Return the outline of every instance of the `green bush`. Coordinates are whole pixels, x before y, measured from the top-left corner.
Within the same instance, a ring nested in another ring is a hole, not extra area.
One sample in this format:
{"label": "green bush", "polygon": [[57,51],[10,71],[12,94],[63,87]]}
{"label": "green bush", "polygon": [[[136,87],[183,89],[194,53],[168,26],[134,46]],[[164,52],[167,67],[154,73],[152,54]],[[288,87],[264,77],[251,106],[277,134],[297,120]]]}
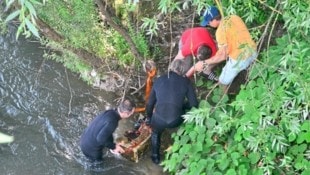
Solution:
{"label": "green bush", "polygon": [[[268,48],[260,54],[258,60],[252,68],[249,76],[250,80],[247,84],[243,86],[240,92],[232,102],[228,102],[228,97],[219,95],[218,89],[211,93],[211,97],[207,100],[201,100],[199,108],[190,110],[184,117],[186,122],[173,136],[174,142],[171,150],[167,154],[163,164],[165,170],[173,174],[215,174],[220,175],[225,174],[229,175],[296,174],[308,175],[310,171],[309,154],[310,133],[309,112],[309,104],[310,66],[309,31],[309,25],[310,20],[309,5],[304,1],[284,1],[280,9],[287,32],[281,37],[276,40],[276,44]],[[259,5],[254,8],[259,11],[266,11],[265,6],[260,9]]]}

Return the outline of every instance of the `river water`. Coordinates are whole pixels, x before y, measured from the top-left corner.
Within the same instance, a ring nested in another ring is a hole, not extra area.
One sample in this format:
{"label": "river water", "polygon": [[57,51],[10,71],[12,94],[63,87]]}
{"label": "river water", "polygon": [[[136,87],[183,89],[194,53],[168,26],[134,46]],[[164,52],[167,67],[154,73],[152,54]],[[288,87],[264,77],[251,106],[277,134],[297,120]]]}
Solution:
{"label": "river water", "polygon": [[[92,88],[79,79],[78,75],[74,74],[67,70],[62,65],[43,58],[43,53],[49,51],[40,45],[37,41],[20,38],[17,42],[15,39],[15,32],[9,32],[12,34],[0,35],[0,132],[14,136],[14,142],[7,144],[0,144],[0,174],[7,175],[23,175],[27,174],[38,175],[91,175],[95,174],[118,175],[158,175],[163,174],[162,169],[158,166],[153,164],[147,154],[137,163],[132,162],[123,158],[114,156],[106,150],[103,165],[99,165],[95,166],[89,163],[82,154],[79,147],[79,140],[80,136],[87,125],[96,114],[107,109],[115,106],[115,98],[120,98],[112,93]],[[126,120],[122,120],[118,132],[131,127],[134,121]]]}

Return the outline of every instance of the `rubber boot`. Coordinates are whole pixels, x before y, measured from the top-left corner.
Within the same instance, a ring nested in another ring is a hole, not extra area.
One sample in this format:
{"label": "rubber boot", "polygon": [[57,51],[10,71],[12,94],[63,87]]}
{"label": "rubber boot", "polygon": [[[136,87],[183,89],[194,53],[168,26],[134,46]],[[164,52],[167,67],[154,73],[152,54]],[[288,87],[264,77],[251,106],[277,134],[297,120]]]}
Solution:
{"label": "rubber boot", "polygon": [[153,163],[158,164],[160,163],[160,152],[159,154],[160,148],[160,134],[156,133],[157,132],[152,132],[151,137],[151,143],[152,153],[151,158],[153,162]]}

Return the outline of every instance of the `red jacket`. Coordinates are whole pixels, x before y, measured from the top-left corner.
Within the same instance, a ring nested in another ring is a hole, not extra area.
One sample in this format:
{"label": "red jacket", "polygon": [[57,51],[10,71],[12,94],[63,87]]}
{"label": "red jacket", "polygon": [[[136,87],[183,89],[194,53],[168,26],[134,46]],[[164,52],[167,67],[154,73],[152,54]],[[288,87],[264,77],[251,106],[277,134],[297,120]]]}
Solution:
{"label": "red jacket", "polygon": [[193,52],[194,56],[197,56],[197,51],[200,45],[206,45],[210,47],[212,51],[211,57],[214,56],[217,50],[216,45],[211,35],[205,27],[194,27],[196,28],[191,28],[186,30],[182,33],[181,40],[182,47],[181,50],[184,57],[185,57],[192,54]]}

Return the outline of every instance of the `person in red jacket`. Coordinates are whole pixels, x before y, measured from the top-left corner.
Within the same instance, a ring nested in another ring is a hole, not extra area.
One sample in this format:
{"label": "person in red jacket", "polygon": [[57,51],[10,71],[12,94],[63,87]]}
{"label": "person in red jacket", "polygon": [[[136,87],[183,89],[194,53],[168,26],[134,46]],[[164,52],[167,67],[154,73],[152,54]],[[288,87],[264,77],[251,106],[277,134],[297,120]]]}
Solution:
{"label": "person in red jacket", "polygon": [[[179,49],[178,53],[175,58],[176,59],[185,59],[187,65],[191,65],[187,68],[189,68],[192,66],[193,58],[192,60],[193,57],[198,59],[199,60],[204,60],[214,56],[217,51],[216,45],[211,35],[206,28],[202,27],[193,27],[195,28],[190,28],[184,31],[181,36],[179,43]],[[209,79],[213,80],[215,77],[214,73],[211,71],[212,67],[210,67],[210,69],[203,73],[208,75]],[[187,77],[191,77],[194,73],[194,71],[188,71],[186,74]]]}

